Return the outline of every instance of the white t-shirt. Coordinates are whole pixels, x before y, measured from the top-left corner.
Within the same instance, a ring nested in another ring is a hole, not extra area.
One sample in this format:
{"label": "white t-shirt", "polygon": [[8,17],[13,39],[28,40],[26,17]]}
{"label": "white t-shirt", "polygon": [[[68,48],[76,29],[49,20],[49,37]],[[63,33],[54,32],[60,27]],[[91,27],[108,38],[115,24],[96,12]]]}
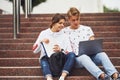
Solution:
{"label": "white t-shirt", "polygon": [[49,29],[51,28],[49,28],[45,30],[40,33],[34,45],[32,46],[39,45],[35,48],[37,49],[33,49],[35,50],[32,52],[37,53],[40,51],[41,51],[41,57],[45,55],[43,48],[41,46],[40,41],[47,38],[48,40],[49,38],[49,44],[45,44],[44,42],[44,46],[45,46],[48,57],[52,56],[50,55],[54,53],[53,50],[53,45],[57,44],[58,45],[59,45],[61,49],[63,49],[68,52],[71,52],[72,50],[71,46],[70,45],[69,37],[61,31],[59,32],[53,32]]}
{"label": "white t-shirt", "polygon": [[79,51],[78,46],[78,45],[80,41],[84,41],[89,40],[91,36],[94,36],[94,34],[92,30],[89,26],[79,25],[79,28],[77,29],[72,30],[74,29],[70,29],[70,26],[69,26],[65,28],[64,28],[63,32],[67,34],[69,37],[72,49],[75,54],[78,55],[78,49]]}

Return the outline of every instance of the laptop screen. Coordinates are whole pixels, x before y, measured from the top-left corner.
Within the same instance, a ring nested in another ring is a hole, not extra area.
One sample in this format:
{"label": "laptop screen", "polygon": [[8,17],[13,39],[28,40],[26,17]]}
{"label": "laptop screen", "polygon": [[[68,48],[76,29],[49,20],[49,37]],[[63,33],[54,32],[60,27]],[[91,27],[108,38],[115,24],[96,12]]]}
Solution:
{"label": "laptop screen", "polygon": [[79,52],[78,56],[82,55],[83,54],[91,55],[96,54],[102,52],[102,46],[103,40],[101,39],[97,39],[93,40],[83,41],[79,42]]}

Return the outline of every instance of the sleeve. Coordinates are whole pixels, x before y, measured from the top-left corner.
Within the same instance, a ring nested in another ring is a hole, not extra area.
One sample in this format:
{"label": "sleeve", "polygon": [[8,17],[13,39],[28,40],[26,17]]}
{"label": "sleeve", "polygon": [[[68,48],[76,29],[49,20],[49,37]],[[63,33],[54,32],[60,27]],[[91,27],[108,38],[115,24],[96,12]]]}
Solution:
{"label": "sleeve", "polygon": [[89,38],[93,36],[94,36],[93,29],[92,31],[91,27],[88,27],[87,34],[88,39]]}
{"label": "sleeve", "polygon": [[32,48],[33,52],[33,53],[37,53],[41,51],[41,43],[40,43],[44,35],[42,31],[39,35]]}

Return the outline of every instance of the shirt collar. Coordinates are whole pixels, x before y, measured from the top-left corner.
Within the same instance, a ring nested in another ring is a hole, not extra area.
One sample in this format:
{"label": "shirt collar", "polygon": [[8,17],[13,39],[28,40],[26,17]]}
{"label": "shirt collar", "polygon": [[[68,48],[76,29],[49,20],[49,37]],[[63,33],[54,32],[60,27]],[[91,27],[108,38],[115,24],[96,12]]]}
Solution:
{"label": "shirt collar", "polygon": [[62,31],[56,32],[52,32],[50,28],[47,30],[49,30],[49,34],[52,35],[58,35],[62,34]]}

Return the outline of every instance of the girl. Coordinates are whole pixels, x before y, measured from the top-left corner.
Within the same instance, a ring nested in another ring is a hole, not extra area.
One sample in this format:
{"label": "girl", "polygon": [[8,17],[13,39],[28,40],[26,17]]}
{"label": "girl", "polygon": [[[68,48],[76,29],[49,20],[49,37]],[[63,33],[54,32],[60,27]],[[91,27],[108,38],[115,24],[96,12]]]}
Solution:
{"label": "girl", "polygon": [[59,79],[60,80],[64,80],[65,78],[69,73],[71,69],[74,64],[75,58],[75,54],[70,50],[72,50],[70,44],[68,36],[67,36],[61,31],[64,27],[65,20],[66,20],[64,16],[60,14],[56,14],[52,19],[52,21],[50,26],[51,27],[47,29],[42,31],[39,35],[37,40],[36,41],[33,46],[33,52],[35,53],[39,53],[37,52],[41,51],[40,62],[42,69],[43,73],[47,80],[53,80],[52,76],[53,77],[54,76],[51,71],[50,68],[49,63],[45,56],[46,56],[43,49],[41,45],[41,42],[43,42],[46,47],[46,51],[49,58],[53,53],[57,52],[61,52],[59,51],[64,50],[65,55],[66,57],[66,61],[62,70],[61,71],[61,75]]}

